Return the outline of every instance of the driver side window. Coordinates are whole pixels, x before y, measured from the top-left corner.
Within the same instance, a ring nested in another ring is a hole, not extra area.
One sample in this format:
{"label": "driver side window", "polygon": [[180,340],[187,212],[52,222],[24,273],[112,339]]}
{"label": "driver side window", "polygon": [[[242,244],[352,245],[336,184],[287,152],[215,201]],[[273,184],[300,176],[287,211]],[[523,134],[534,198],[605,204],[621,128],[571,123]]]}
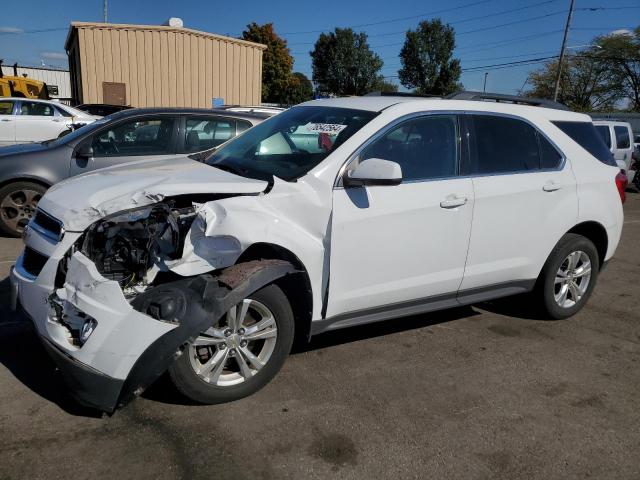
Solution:
{"label": "driver side window", "polygon": [[101,131],[93,137],[92,142],[94,157],[109,157],[174,154],[173,140],[175,118],[166,116],[157,116],[155,117],[139,117],[123,122]]}
{"label": "driver side window", "polygon": [[369,158],[376,158],[393,161],[399,164],[402,170],[403,181],[417,181],[455,176],[457,167],[459,147],[458,142],[458,125],[457,118],[452,115],[427,115],[408,120],[393,128],[376,140],[364,150],[360,156],[360,162]]}

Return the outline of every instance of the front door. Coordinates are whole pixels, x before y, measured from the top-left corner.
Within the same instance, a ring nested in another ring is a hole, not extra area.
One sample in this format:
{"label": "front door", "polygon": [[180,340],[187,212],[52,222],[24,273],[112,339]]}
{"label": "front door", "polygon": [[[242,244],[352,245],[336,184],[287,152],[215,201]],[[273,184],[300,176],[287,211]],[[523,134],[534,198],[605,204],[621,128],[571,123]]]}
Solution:
{"label": "front door", "polygon": [[400,185],[334,189],[330,255],[330,274],[327,316],[361,312],[377,307],[417,300],[427,300],[448,294],[454,296],[462,280],[470,233],[474,198],[471,179],[457,178],[460,138],[457,118],[453,115],[423,115],[405,121],[385,132],[367,146],[355,161],[362,161],[369,158],[380,158],[397,162],[402,167],[403,181]]}
{"label": "front door", "polygon": [[102,129],[80,143],[75,152],[81,151],[86,144],[90,144],[93,152],[93,157],[78,156],[74,153],[70,167],[70,176],[74,176],[84,172],[123,163],[150,158],[160,160],[175,157],[175,128],[176,120],[174,116],[168,115],[154,115],[128,119]]}

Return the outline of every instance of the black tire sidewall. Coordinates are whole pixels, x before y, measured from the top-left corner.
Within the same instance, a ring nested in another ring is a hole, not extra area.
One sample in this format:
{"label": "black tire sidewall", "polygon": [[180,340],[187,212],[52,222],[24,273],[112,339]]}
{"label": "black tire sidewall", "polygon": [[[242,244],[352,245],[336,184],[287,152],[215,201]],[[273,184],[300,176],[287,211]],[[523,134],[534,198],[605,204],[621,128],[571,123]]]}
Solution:
{"label": "black tire sidewall", "polygon": [[[34,182],[22,181],[10,183],[0,188],[0,203],[10,194],[18,190],[23,190],[28,189],[40,192],[43,196],[47,189],[45,186]],[[19,238],[22,234],[15,231],[6,224],[5,223],[1,215],[0,216],[0,231],[4,234],[12,237]]]}
{"label": "black tire sidewall", "polygon": [[251,378],[237,385],[222,387],[209,384],[200,378],[192,368],[187,349],[172,365],[169,369],[169,375],[173,383],[182,394],[194,401],[206,404],[216,404],[230,402],[251,395],[265,386],[280,370],[291,349],[294,336],[294,317],[289,303],[286,296],[276,284],[271,284],[246,297],[261,302],[273,313],[278,331],[278,335],[275,348],[266,365]]}
{"label": "black tire sidewall", "polygon": [[[555,247],[548,259],[542,272],[541,293],[544,306],[546,312],[552,319],[565,319],[575,314],[582,309],[588,300],[596,284],[599,272],[599,256],[595,246],[588,238],[575,234],[566,234]],[[564,308],[558,305],[555,300],[555,278],[559,268],[569,254],[574,251],[583,251],[588,255],[591,263],[591,278],[587,289],[585,293],[577,304],[569,308]]]}

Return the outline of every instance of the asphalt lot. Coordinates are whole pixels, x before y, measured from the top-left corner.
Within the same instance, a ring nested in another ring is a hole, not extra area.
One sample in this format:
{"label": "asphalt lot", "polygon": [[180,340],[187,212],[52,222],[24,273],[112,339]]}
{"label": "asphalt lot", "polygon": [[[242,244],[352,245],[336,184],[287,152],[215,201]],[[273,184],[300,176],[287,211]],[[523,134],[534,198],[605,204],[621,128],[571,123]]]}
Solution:
{"label": "asphalt lot", "polygon": [[[277,378],[257,395],[232,404],[217,406],[190,406],[162,381],[143,396],[111,417],[99,417],[69,401],[52,364],[26,324],[8,311],[8,279],[0,282],[0,478],[93,478],[104,476],[126,478],[436,478],[564,478],[640,478],[640,308],[637,304],[640,278],[640,194],[629,191],[622,243],[585,309],[574,318],[559,322],[540,321],[517,299],[387,322],[318,336],[306,350],[292,355]],[[18,240],[0,238],[0,278],[4,278],[21,247]]]}

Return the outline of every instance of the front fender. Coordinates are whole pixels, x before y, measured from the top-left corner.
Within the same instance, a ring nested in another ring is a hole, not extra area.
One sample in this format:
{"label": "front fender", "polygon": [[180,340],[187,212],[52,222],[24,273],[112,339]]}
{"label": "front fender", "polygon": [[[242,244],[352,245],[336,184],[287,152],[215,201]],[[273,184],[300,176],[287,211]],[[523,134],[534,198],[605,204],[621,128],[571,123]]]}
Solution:
{"label": "front fender", "polygon": [[150,289],[136,297],[132,304],[135,309],[160,321],[178,323],[177,327],[156,340],[137,360],[122,388],[116,407],[122,407],[145,390],[154,381],[163,374],[175,359],[182,354],[183,346],[196,338],[200,333],[218,322],[230,308],[261,288],[284,276],[297,272],[291,263],[281,260],[260,260],[237,264],[225,269],[216,275],[202,275],[161,285]]}

